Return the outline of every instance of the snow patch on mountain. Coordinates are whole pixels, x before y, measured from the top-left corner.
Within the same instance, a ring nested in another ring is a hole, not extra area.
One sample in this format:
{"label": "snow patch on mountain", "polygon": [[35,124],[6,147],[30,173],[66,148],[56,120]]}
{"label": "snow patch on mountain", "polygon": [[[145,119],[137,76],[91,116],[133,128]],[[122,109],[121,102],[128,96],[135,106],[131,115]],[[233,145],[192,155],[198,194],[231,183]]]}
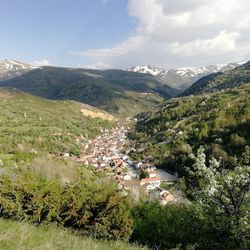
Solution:
{"label": "snow patch on mountain", "polygon": [[156,76],[161,76],[167,73],[171,70],[172,72],[176,72],[178,74],[182,76],[190,77],[203,76],[214,73],[221,72],[222,72],[233,69],[247,62],[236,62],[238,63],[220,64],[206,66],[194,67],[183,67],[175,69],[162,69],[149,65],[132,67],[127,69],[127,71],[130,71],[142,73],[147,73]]}
{"label": "snow patch on mountain", "polygon": [[206,66],[194,67],[183,67],[175,69],[163,69],[159,68],[149,65],[132,67],[126,70],[129,71],[150,74],[157,77],[163,81],[167,84],[174,87],[184,89],[188,87],[201,78],[208,75],[215,73],[228,71],[240,66],[241,65],[245,63],[246,62],[236,62],[238,63],[220,64]]}
{"label": "snow patch on mountain", "polygon": [[156,76],[162,75],[162,74],[166,73],[166,70],[162,69],[149,65],[144,65],[146,66],[140,66],[132,67],[126,70],[128,71],[141,73],[150,74]]}
{"label": "snow patch on mountain", "polygon": [[12,60],[0,60],[0,80],[5,80],[18,76],[22,75],[24,73],[31,71],[31,70],[39,68],[39,67],[32,65]]}

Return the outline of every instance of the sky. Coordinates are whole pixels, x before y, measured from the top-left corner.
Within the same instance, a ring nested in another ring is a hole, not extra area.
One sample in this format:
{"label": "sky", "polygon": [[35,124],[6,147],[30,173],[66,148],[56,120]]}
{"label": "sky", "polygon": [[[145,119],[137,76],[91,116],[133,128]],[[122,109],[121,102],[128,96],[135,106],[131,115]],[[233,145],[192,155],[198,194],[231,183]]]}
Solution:
{"label": "sky", "polygon": [[173,68],[187,66],[199,66],[250,60],[250,0],[245,0],[0,0],[0,60],[11,59],[38,65],[52,65],[101,69],[112,68],[126,68],[139,65],[152,65],[163,68]]}

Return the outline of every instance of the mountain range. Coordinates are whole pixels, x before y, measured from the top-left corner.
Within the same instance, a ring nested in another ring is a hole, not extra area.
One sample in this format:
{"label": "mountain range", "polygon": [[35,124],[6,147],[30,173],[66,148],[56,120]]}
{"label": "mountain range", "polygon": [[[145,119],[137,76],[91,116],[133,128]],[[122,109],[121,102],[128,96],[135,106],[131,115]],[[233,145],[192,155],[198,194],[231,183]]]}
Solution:
{"label": "mountain range", "polygon": [[183,95],[198,94],[204,92],[212,92],[222,89],[237,86],[245,82],[249,82],[249,63],[243,64],[242,62],[219,65],[183,68],[164,70],[152,66],[134,67],[127,70],[99,70],[45,66],[39,67],[11,60],[0,61],[0,87],[10,87],[39,96],[50,99],[59,100],[73,100],[87,104],[101,109],[113,114],[126,117],[138,114],[141,112],[153,110],[159,104],[164,100]]}
{"label": "mountain range", "polygon": [[207,92],[216,92],[222,90],[230,89],[244,84],[250,83],[250,61],[234,69],[223,72],[218,72],[204,77],[200,79],[182,93],[181,96],[190,95],[195,95]]}
{"label": "mountain range", "polygon": [[158,78],[154,76],[121,70],[95,70],[75,68],[51,67],[46,66],[40,67],[35,67],[30,65],[19,63],[15,61],[2,61],[1,64],[2,71],[0,73],[1,80],[0,87],[10,87],[39,96],[50,99],[63,100],[75,100],[99,108],[117,115],[123,115],[130,116],[151,109],[165,99],[171,98],[179,94],[180,90],[174,88],[167,85]]}
{"label": "mountain range", "polygon": [[211,65],[207,66],[193,67],[185,67],[173,69],[163,69],[159,68],[149,65],[132,67],[127,69],[128,71],[137,72],[141,73],[148,74],[158,77],[160,79],[166,84],[173,87],[183,90],[187,88],[197,81],[198,80],[205,76],[215,73],[221,72],[225,72],[229,70],[231,70],[245,63],[246,62],[235,62],[237,63],[221,64]]}

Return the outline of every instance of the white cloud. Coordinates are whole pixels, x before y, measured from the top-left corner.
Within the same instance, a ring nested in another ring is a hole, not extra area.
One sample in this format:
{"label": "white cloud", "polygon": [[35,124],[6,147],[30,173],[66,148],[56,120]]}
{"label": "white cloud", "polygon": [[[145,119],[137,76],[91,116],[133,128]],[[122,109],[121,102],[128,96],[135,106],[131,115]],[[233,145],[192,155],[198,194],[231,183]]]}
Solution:
{"label": "white cloud", "polygon": [[137,26],[132,35],[124,41],[109,48],[93,50],[71,52],[72,55],[82,56],[92,64],[103,64],[121,68],[139,64],[151,64],[164,67],[168,66],[199,65],[204,63],[209,64],[249,59],[250,37],[250,33],[246,31],[250,29],[250,0],[152,0],[128,0],[128,14],[138,20]]}
{"label": "white cloud", "polygon": [[79,68],[89,69],[93,69],[102,70],[107,69],[114,68],[114,66],[110,64],[101,62],[98,62],[94,64],[90,64],[78,65]]}
{"label": "white cloud", "polygon": [[134,36],[136,37],[131,37],[127,40],[119,44],[118,44],[112,48],[101,49],[97,50],[92,50],[92,49],[80,52],[78,51],[74,51],[70,52],[71,55],[75,55],[87,57],[96,58],[104,58],[121,56],[125,55],[130,52],[134,50],[136,50],[141,46],[143,42],[143,38],[139,36]]}
{"label": "white cloud", "polygon": [[175,54],[179,55],[183,57],[193,55],[200,54],[204,54],[204,56],[220,55],[224,53],[228,53],[233,51],[236,50],[236,38],[240,35],[236,32],[234,32],[228,33],[224,31],[221,31],[218,35],[213,38],[209,39],[199,39],[186,43],[181,43],[177,42],[172,44],[170,44],[169,49],[173,54]]}
{"label": "white cloud", "polygon": [[37,60],[33,61],[33,64],[37,66],[46,66],[50,65],[50,63],[47,59],[43,59],[41,60]]}

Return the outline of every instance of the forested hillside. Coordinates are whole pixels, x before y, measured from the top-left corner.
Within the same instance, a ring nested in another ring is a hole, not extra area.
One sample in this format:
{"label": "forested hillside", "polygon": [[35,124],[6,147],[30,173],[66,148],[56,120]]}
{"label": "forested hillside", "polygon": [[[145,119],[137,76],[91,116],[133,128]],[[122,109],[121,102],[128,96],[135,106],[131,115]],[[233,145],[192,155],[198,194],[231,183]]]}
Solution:
{"label": "forested hillside", "polygon": [[43,153],[57,154],[58,155],[68,153],[77,156],[80,151],[81,144],[85,142],[88,138],[92,138],[100,134],[102,129],[111,127],[115,121],[107,120],[83,115],[88,110],[96,113],[101,111],[92,107],[79,103],[71,101],[53,101],[45,99],[11,89],[0,89],[0,110],[1,114],[0,125],[0,131],[1,135],[0,144],[0,160],[12,162],[16,160],[21,161],[27,157],[33,158]]}
{"label": "forested hillside", "polygon": [[51,99],[73,100],[85,103],[105,110],[112,113],[124,116],[130,116],[146,110],[150,110],[162,101],[177,95],[180,91],[166,85],[153,76],[120,70],[111,70],[103,71],[67,68],[51,67],[43,67],[31,71],[18,77],[5,81],[0,81],[0,86],[9,87],[13,87],[22,91],[35,95]]}
{"label": "forested hillside", "polygon": [[197,149],[201,145],[205,146],[206,152],[215,156],[218,158],[222,156],[224,160],[230,163],[235,155],[239,155],[245,146],[250,144],[250,85],[247,84],[240,87],[222,92],[177,98],[165,102],[159,106],[155,112],[149,112],[140,116],[139,120],[131,134],[131,138],[134,140],[135,150],[131,152],[132,156],[138,159],[142,159],[151,160],[159,167],[171,170],[181,175],[185,175],[184,167],[189,163],[189,155]]}

